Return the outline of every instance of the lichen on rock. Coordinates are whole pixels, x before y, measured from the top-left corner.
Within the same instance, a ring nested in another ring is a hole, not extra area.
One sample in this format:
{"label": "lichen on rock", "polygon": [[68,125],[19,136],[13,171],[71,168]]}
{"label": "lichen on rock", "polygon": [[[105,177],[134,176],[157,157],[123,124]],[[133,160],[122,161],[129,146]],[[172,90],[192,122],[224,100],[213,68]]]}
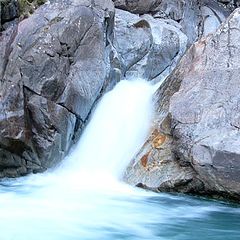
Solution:
{"label": "lichen on rock", "polygon": [[22,18],[30,16],[34,11],[37,8],[41,5],[45,3],[46,2],[48,1],[46,0],[18,0],[19,3],[20,15]]}

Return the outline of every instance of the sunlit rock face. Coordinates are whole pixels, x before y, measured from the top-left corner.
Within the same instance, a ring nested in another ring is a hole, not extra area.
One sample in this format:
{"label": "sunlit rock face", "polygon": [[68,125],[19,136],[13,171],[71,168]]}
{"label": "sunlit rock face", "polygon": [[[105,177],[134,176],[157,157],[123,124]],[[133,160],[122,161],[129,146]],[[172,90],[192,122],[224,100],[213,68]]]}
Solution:
{"label": "sunlit rock face", "polygon": [[109,82],[110,63],[108,47],[112,30],[114,9],[112,1],[96,1],[91,6],[91,1],[62,1],[58,0],[44,5],[34,12],[34,14],[17,25],[15,24],[2,33],[1,37],[0,84],[0,172],[0,177],[7,176],[12,177],[26,174],[32,172],[38,172],[44,170],[60,161],[68,151],[73,142],[77,137],[95,102]]}
{"label": "sunlit rock face", "polygon": [[240,38],[240,10],[238,9],[231,16],[214,34],[202,39],[193,45],[182,59],[177,67],[160,88],[156,94],[156,107],[157,111],[152,134],[147,142],[129,168],[125,177],[129,182],[161,191],[178,191],[202,194],[220,197],[227,197],[239,201],[240,193],[239,183],[240,161],[239,143],[240,139],[239,130],[239,104],[240,100],[239,96],[240,86],[239,74],[240,50],[239,44]]}

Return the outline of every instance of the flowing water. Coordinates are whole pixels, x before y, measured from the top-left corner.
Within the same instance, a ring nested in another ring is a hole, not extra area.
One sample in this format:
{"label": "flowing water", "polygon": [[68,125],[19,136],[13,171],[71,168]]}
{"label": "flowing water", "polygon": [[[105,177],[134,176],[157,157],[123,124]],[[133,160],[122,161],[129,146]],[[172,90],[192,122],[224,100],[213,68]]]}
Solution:
{"label": "flowing water", "polygon": [[119,180],[128,163],[144,142],[148,134],[153,113],[152,98],[155,87],[141,80],[136,81],[122,81],[110,92],[105,95],[98,105],[89,124],[85,130],[79,142],[62,164],[56,169],[43,174],[34,175],[15,180],[5,180],[0,187],[0,240],[113,240],[117,239],[140,240],[144,239],[149,240],[161,239],[166,240],[200,240],[204,239],[221,240],[231,240],[240,239],[240,208],[233,205],[180,195],[158,194],[148,192],[128,186]]}

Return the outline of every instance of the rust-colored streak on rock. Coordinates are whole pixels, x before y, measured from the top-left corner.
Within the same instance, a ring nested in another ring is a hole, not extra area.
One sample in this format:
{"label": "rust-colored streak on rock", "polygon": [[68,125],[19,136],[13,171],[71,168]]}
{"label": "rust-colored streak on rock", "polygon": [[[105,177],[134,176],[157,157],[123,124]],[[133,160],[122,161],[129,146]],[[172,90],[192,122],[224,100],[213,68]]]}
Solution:
{"label": "rust-colored streak on rock", "polygon": [[166,141],[166,136],[161,134],[159,134],[155,137],[154,138],[152,142],[152,145],[154,148],[159,149],[164,142]]}
{"label": "rust-colored streak on rock", "polygon": [[148,157],[150,153],[149,151],[148,153],[144,155],[141,159],[141,163],[143,167],[146,167],[148,162]]}

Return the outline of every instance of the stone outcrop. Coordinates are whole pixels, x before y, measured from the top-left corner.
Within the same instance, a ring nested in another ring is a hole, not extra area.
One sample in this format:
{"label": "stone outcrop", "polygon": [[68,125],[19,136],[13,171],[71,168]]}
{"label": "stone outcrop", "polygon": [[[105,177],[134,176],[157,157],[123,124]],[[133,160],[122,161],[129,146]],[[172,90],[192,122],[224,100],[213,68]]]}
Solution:
{"label": "stone outcrop", "polygon": [[171,1],[167,0],[151,0],[147,1],[143,0],[113,0],[116,7],[133,13],[142,15],[145,14],[149,14],[156,18],[167,19],[171,19],[176,22],[181,26],[182,26],[182,30],[188,38],[188,44],[189,46],[202,36],[215,31],[216,29],[221,23],[230,13],[230,9],[234,8],[237,4],[229,3],[229,8],[226,8],[224,4],[220,1],[211,0],[211,1],[204,0],[200,1],[194,0],[185,0],[181,1],[175,0]]}
{"label": "stone outcrop", "polygon": [[77,138],[90,113],[91,109],[110,81],[110,41],[113,23],[114,7],[111,1],[98,0],[94,1],[63,1],[59,0],[42,6],[32,16],[18,24],[14,24],[1,34],[0,90],[0,177],[6,176],[11,177],[22,175],[32,172],[38,172],[43,171],[59,162],[66,154],[72,144]]}
{"label": "stone outcrop", "polygon": [[160,191],[176,191],[200,194],[215,197],[222,197],[240,201],[240,155],[239,148],[240,136],[239,132],[240,126],[239,104],[240,100],[239,93],[240,81],[239,77],[240,49],[240,9],[237,9],[230,17],[214,34],[200,40],[189,49],[177,67],[160,88],[156,94],[157,113],[153,127],[152,134],[136,158],[129,167],[125,177],[127,181],[135,185]]}
{"label": "stone outcrop", "polygon": [[114,34],[115,36],[113,43],[114,47],[116,50],[118,58],[118,67],[122,77],[132,78],[130,77],[141,78],[149,80],[159,81],[165,76],[169,74],[186,51],[188,38],[181,30],[181,26],[174,21],[162,19],[156,19],[149,15],[145,15],[141,17],[125,11],[120,10],[116,10]]}

